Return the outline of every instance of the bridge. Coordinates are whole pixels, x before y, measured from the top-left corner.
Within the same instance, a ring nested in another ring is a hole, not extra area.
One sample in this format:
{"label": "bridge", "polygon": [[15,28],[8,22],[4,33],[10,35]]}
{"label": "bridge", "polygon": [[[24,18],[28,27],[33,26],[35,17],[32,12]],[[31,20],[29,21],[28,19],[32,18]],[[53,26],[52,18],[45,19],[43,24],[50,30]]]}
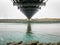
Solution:
{"label": "bridge", "polygon": [[46,2],[49,0],[12,0],[14,6],[15,4],[18,8],[19,9],[23,12],[26,17],[30,20],[30,18],[39,10],[37,9],[41,9],[41,7],[46,5]]}

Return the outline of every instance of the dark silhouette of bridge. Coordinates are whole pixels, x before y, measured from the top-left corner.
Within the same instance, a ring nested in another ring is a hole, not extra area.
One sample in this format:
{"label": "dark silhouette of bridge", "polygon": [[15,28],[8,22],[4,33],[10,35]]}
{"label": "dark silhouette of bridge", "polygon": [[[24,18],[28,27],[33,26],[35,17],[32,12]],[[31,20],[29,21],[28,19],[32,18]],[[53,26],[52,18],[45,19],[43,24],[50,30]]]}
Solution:
{"label": "dark silhouette of bridge", "polygon": [[39,9],[41,9],[41,7],[46,5],[47,0],[12,0],[14,6],[15,4],[18,8],[19,9],[21,10],[28,19],[28,22],[27,33],[31,33],[31,30],[30,19],[38,10]]}
{"label": "dark silhouette of bridge", "polygon": [[12,0],[13,4],[13,5],[17,5],[18,6],[18,10],[19,8],[29,20],[38,10],[39,9],[41,9],[41,7],[46,5],[47,0]]}

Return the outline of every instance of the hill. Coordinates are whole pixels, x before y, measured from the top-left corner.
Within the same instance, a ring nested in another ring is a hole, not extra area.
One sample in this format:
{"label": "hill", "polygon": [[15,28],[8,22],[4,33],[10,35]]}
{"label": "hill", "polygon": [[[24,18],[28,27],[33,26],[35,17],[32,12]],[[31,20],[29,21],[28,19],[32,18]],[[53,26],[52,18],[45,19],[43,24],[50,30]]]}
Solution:
{"label": "hill", "polygon": [[[58,18],[42,18],[40,19],[31,19],[30,22],[33,23],[60,23],[60,19]],[[0,23],[27,23],[27,19],[0,19]]]}

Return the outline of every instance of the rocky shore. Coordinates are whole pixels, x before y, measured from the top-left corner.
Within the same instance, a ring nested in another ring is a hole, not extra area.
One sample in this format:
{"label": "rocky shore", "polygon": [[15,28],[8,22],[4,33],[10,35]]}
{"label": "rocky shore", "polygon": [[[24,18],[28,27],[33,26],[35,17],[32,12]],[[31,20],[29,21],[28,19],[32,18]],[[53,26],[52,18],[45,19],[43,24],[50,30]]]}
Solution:
{"label": "rocky shore", "polygon": [[35,41],[27,43],[25,43],[22,41],[21,41],[17,43],[13,42],[10,42],[6,44],[9,45],[60,45],[60,42],[54,43],[40,43],[39,41]]}

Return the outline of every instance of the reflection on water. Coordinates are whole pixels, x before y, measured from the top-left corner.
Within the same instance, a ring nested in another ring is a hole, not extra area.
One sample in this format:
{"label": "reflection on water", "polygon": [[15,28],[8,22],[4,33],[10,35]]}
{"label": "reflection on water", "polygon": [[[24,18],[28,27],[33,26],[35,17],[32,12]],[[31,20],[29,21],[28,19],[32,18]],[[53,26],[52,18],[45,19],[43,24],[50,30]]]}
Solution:
{"label": "reflection on water", "polygon": [[[22,41],[27,42],[34,41],[37,40],[35,41],[46,42],[56,42],[60,41],[60,35],[57,34],[60,34],[60,33],[56,33],[60,31],[60,24],[33,24],[29,22],[28,24],[22,24],[18,23],[20,24],[7,23],[0,23],[0,45],[4,45],[8,42],[15,42],[13,41],[17,42]],[[48,34],[49,33],[51,34]],[[54,35],[55,34],[57,35]]]}
{"label": "reflection on water", "polygon": [[27,33],[32,33],[31,30],[31,24],[32,23],[28,22],[27,29]]}
{"label": "reflection on water", "polygon": [[31,22],[29,20],[27,24],[27,29],[26,34],[24,38],[25,42],[28,42],[33,41],[35,36],[33,35],[31,27]]}

